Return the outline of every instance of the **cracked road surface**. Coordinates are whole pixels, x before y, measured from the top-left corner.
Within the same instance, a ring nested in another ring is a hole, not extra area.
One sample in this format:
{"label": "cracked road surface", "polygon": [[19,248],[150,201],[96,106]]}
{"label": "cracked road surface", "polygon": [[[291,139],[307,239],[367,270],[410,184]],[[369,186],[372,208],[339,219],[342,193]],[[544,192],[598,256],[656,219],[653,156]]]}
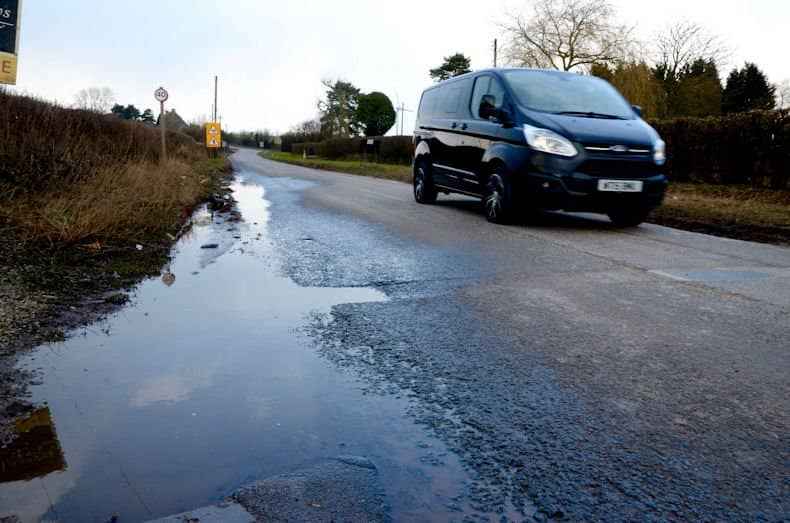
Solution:
{"label": "cracked road surface", "polygon": [[790,336],[790,249],[711,237],[652,225],[618,231],[599,216],[548,213],[530,223],[495,227],[484,220],[477,201],[443,195],[433,207],[415,204],[408,184],[306,169],[260,159],[253,151],[241,150],[232,157],[240,181],[234,186],[244,220],[239,225],[216,220],[179,243],[171,270],[177,278],[171,288],[156,280],[142,284],[131,306],[99,327],[37,352],[27,365],[41,370],[34,398],[49,405],[67,467],[36,480],[0,484],[0,510],[15,510],[25,520],[97,521],[119,511],[128,522],[154,518],[221,501],[245,484],[298,470],[345,453],[368,457],[374,466],[394,521],[781,521],[788,517],[788,351]]}
{"label": "cracked road surface", "polygon": [[[618,231],[597,215],[546,214],[533,223],[498,228],[484,221],[477,201],[442,196],[435,207],[414,204],[407,184],[314,171],[266,161],[245,150],[234,157],[237,166],[271,176],[273,229],[279,231],[288,274],[302,285],[375,286],[389,295],[390,301],[336,306],[330,320],[313,325],[323,356],[361,375],[372,390],[411,397],[410,415],[437,435],[458,454],[474,479],[468,495],[474,507],[488,513],[500,510],[516,518],[621,521],[779,521],[788,516],[788,356],[790,345],[790,249],[718,238],[651,225]],[[294,194],[286,188],[306,180],[318,184]]]}

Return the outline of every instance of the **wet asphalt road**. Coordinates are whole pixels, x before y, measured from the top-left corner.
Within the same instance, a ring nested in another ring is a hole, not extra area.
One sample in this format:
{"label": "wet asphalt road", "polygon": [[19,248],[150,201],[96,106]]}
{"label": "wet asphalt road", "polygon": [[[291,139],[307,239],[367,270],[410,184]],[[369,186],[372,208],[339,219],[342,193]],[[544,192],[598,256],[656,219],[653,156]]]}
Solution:
{"label": "wet asphalt road", "polygon": [[482,513],[498,513],[507,519],[614,521],[779,521],[788,518],[788,379],[790,343],[790,249],[716,238],[650,225],[628,230],[614,230],[602,216],[547,214],[531,223],[504,227],[487,224],[474,200],[441,196],[437,206],[416,205],[406,184],[310,170],[267,161],[244,149],[232,158],[241,171],[262,173],[271,205],[271,234],[288,276],[302,286],[376,288],[391,299],[335,306],[330,317],[317,317],[308,330],[322,356],[363,379],[370,391],[410,398],[409,416],[441,439],[461,460],[472,481],[465,501]]}
{"label": "wet asphalt road", "polygon": [[[267,161],[244,149],[232,157],[238,176],[232,187],[241,218],[198,210],[190,233],[179,240],[163,276],[142,281],[123,310],[24,357],[20,367],[37,375],[30,398],[39,407],[11,447],[0,447],[0,519],[14,513],[23,521],[103,522],[120,513],[122,523],[146,521],[236,498],[254,514],[279,514],[281,519],[326,521],[354,504],[346,519],[380,521],[782,521],[788,515],[788,341],[790,333],[790,250],[694,234],[650,225],[618,231],[598,216],[548,214],[530,223],[504,227],[486,223],[475,200],[442,196],[435,207],[415,204],[408,184],[310,170]],[[345,456],[365,457],[371,465],[360,469],[339,467]]]}

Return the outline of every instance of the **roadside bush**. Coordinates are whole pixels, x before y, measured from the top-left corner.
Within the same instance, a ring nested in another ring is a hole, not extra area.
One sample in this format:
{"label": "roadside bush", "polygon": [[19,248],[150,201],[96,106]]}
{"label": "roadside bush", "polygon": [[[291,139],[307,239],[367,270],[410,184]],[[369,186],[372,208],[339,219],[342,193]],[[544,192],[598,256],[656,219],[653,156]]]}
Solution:
{"label": "roadside bush", "polygon": [[667,173],[670,180],[727,184],[742,184],[779,189],[787,187],[790,176],[790,110],[775,111],[755,111],[718,117],[700,118],[682,118],[670,120],[655,120],[650,122],[667,143]]}
{"label": "roadside bush", "polygon": [[[373,139],[379,142],[379,149],[375,157],[378,162],[407,165],[411,163],[413,151],[412,138],[408,136],[387,136],[365,138],[361,137],[349,138],[336,138],[317,142],[295,143],[291,146],[293,153],[302,154],[306,151],[310,154],[314,154],[330,160],[347,159],[357,159],[361,158],[360,149],[360,144],[369,139]],[[369,159],[373,160],[373,155],[369,155]]]}
{"label": "roadside bush", "polygon": [[185,217],[183,211],[199,203],[202,193],[200,175],[185,162],[171,160],[164,164],[131,163],[117,168],[104,168],[64,191],[54,191],[50,193],[27,193],[6,204],[5,209],[28,238],[43,238],[51,242],[60,241],[70,243],[99,238],[141,238],[178,229]]}
{"label": "roadside bush", "polygon": [[[292,132],[286,133],[281,136],[281,152],[293,152],[292,146],[296,144],[311,142],[319,142],[325,138],[321,132],[317,131],[318,132]],[[301,154],[300,150],[299,154]]]}
{"label": "roadside bush", "polygon": [[[45,102],[0,91],[0,183],[5,191],[11,191],[10,197],[21,192],[38,191],[73,183],[101,169],[119,167],[131,162],[158,162],[160,153],[160,135],[158,129],[147,127],[140,123],[123,120],[113,115],[102,115],[82,110],[67,109]],[[168,151],[171,158],[195,161],[205,156],[202,148],[191,138],[181,133],[170,131],[168,135]]]}
{"label": "roadside bush", "polygon": [[[685,118],[649,121],[667,142],[667,160],[666,171],[670,180],[724,184],[741,184],[779,189],[788,187],[790,176],[790,110],[775,111],[756,111],[725,116],[702,118]],[[340,138],[328,140],[289,144],[289,150],[300,155],[305,151],[330,160],[359,158],[360,142],[363,138]],[[377,160],[382,163],[409,164],[413,153],[411,137],[405,136],[375,138],[381,142]]]}
{"label": "roadside bush", "polygon": [[80,110],[67,109],[27,97],[16,96],[0,91],[0,225],[9,225],[25,240],[46,240],[53,244],[60,242],[67,244],[92,239],[126,239],[160,235],[177,227],[205,194],[210,184],[210,178],[195,171],[194,166],[206,157],[204,149],[191,137],[178,132],[168,131],[168,162],[160,164],[160,131],[142,124]]}
{"label": "roadside bush", "polygon": [[202,147],[205,142],[205,128],[204,126],[192,123],[181,129],[181,132],[194,139],[196,143],[200,144]]}

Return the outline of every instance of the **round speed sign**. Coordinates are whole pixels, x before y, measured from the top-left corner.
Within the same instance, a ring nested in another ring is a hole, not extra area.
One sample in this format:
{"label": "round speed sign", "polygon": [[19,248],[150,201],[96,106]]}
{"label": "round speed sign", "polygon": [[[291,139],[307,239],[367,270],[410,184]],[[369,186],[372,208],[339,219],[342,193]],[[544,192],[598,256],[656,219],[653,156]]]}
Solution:
{"label": "round speed sign", "polygon": [[164,102],[168,100],[169,95],[167,91],[167,90],[162,87],[160,87],[155,91],[154,95],[156,100],[160,102]]}

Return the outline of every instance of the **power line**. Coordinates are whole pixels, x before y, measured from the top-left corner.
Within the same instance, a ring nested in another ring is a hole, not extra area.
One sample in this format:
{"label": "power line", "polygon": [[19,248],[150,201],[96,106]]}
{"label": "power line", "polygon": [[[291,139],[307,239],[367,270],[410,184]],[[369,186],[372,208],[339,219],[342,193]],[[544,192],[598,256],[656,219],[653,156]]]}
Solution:
{"label": "power line", "polygon": [[400,136],[403,136],[404,132],[404,113],[407,112],[413,112],[412,110],[408,109],[405,108],[405,104],[401,103],[399,107],[395,108],[399,114],[400,120]]}

